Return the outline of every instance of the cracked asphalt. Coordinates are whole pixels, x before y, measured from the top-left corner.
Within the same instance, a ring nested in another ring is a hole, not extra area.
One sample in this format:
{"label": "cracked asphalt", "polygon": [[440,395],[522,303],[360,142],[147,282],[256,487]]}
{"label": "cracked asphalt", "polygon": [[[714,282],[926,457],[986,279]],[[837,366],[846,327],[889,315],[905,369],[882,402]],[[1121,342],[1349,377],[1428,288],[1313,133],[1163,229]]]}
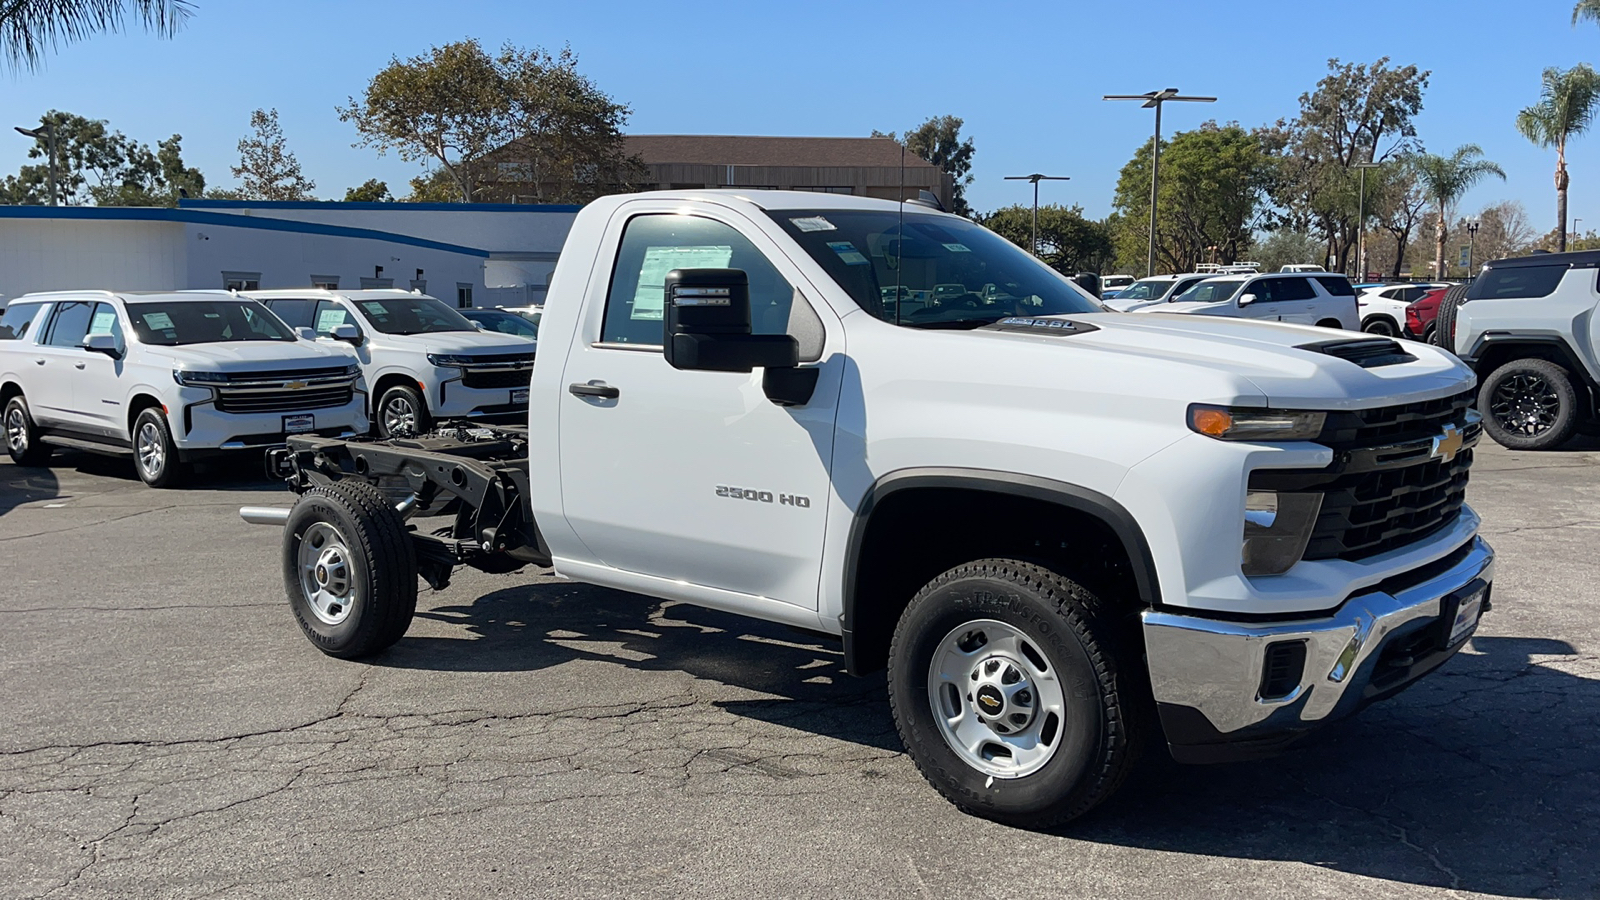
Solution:
{"label": "cracked asphalt", "polygon": [[239,522],[239,505],[286,503],[288,494],[248,473],[206,473],[188,491],[152,491],[137,483],[128,463],[60,453],[49,471],[0,465],[0,892],[5,898],[396,897],[1106,897],[1255,898],[1488,896],[1578,898],[1600,897],[1600,588],[1600,442],[1561,452],[1519,455],[1488,444],[1480,451],[1470,495],[1500,556],[1494,608],[1468,650],[1423,683],[1271,761],[1194,769],[1151,758],[1107,806],[1054,834],[1017,831],[961,815],[922,782],[894,736],[880,680],[845,677],[836,645],[778,626],[536,576],[465,573],[444,593],[423,592],[409,636],[371,665],[324,658],[299,635],[281,594],[276,531]]}

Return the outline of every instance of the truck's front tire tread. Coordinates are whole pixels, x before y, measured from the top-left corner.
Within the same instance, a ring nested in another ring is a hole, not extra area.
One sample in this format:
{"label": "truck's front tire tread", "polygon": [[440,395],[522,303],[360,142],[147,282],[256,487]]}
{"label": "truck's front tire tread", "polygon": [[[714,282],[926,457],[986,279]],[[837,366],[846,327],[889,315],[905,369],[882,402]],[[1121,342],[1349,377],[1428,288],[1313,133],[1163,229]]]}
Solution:
{"label": "truck's front tire tread", "polygon": [[[415,611],[418,590],[416,557],[404,521],[379,489],[362,480],[348,479],[310,488],[295,505],[285,526],[283,552],[285,587],[295,618],[305,635],[319,650],[333,657],[351,659],[373,655],[393,645],[406,633]],[[347,620],[337,625],[329,625],[315,616],[302,588],[298,559],[300,539],[307,527],[317,522],[331,523],[348,542],[364,593],[359,594]]]}
{"label": "truck's front tire tread", "polygon": [[[1035,564],[1006,559],[987,559],[964,564],[942,574],[921,589],[902,615],[890,648],[889,697],[895,724],[911,758],[931,785],[964,812],[1019,827],[1046,829],[1083,815],[1117,790],[1133,767],[1142,744],[1149,704],[1141,701],[1142,680],[1119,668],[1139,666],[1136,648],[1128,649],[1130,620],[1119,621],[1114,608],[1066,576]],[[988,779],[953,752],[937,728],[927,694],[927,667],[933,652],[917,646],[939,641],[964,614],[970,620],[993,618],[1023,630],[1036,626],[1029,634],[1059,671],[1079,676],[1075,686],[1094,690],[1097,714],[1093,735],[1082,735],[1075,750],[1083,761],[1075,778],[1065,745],[1039,771],[1014,780]],[[979,585],[1011,590],[1005,599],[979,590]]]}

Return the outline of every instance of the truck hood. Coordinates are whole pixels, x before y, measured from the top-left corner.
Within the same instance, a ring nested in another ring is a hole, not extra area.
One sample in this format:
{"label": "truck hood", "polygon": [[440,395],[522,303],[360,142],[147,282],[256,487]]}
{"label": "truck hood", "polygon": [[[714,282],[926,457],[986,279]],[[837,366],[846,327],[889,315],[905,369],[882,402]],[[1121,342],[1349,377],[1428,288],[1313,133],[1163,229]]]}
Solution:
{"label": "truck hood", "polygon": [[1130,311],[1142,312],[1187,313],[1204,310],[1213,310],[1228,305],[1223,301],[1213,303],[1209,302],[1154,303],[1143,306],[1134,306]]}
{"label": "truck hood", "polygon": [[179,368],[194,370],[221,371],[235,370],[266,371],[289,370],[321,365],[342,365],[356,362],[354,354],[344,347],[299,340],[292,342],[264,341],[243,341],[191,344],[176,346],[145,346],[145,356],[152,360],[164,360]]}
{"label": "truck hood", "polygon": [[532,339],[494,332],[437,332],[417,335],[381,335],[382,340],[386,343],[411,348],[419,348],[431,353],[455,353],[468,354],[481,352],[500,353],[533,352],[537,344]]}
{"label": "truck hood", "polygon": [[[1028,354],[1021,352],[1024,345],[1051,345],[1067,352],[1104,355],[1105,360],[1094,367],[1108,377],[1153,377],[1215,385],[1220,374],[1247,393],[1250,385],[1274,407],[1322,409],[1358,409],[1449,395],[1470,387],[1474,375],[1464,363],[1438,348],[1410,341],[1397,342],[1414,360],[1369,368],[1306,346],[1371,338],[1362,333],[1229,317],[1168,314],[1164,311],[1141,315],[1098,313],[1045,317],[1093,325],[1095,330],[1075,333],[1044,328],[1025,330],[980,329],[969,333],[975,339],[1013,343],[1019,352],[1007,356],[1026,366]],[[1196,403],[1217,399],[1195,396]]]}

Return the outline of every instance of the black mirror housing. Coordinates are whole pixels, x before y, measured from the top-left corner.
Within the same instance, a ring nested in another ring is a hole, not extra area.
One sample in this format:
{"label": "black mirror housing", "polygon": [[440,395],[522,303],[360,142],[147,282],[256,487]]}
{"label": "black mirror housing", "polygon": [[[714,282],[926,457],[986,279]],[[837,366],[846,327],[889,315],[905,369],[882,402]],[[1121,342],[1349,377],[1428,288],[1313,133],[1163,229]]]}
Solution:
{"label": "black mirror housing", "polygon": [[747,273],[737,269],[674,269],[664,279],[664,323],[663,348],[666,361],[676,369],[749,373],[756,368],[794,368],[799,362],[798,342],[789,335],[752,335]]}

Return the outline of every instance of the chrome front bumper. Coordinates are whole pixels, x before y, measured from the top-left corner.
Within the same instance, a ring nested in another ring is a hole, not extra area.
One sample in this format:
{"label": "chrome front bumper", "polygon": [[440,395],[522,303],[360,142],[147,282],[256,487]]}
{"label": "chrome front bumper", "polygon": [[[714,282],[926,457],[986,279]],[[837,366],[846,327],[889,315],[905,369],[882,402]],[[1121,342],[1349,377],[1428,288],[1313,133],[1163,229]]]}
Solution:
{"label": "chrome front bumper", "polygon": [[[1367,703],[1394,694],[1448,660],[1466,640],[1447,646],[1444,615],[1453,619],[1458,598],[1492,584],[1495,554],[1484,539],[1477,537],[1441,562],[1389,579],[1373,591],[1351,597],[1328,618],[1278,623],[1240,623],[1149,610],[1142,618],[1152,688],[1172,755],[1182,761],[1207,762],[1250,757],[1272,752],[1317,725],[1349,714]],[[1304,661],[1297,686],[1272,697],[1262,697],[1269,647],[1303,642]]]}

